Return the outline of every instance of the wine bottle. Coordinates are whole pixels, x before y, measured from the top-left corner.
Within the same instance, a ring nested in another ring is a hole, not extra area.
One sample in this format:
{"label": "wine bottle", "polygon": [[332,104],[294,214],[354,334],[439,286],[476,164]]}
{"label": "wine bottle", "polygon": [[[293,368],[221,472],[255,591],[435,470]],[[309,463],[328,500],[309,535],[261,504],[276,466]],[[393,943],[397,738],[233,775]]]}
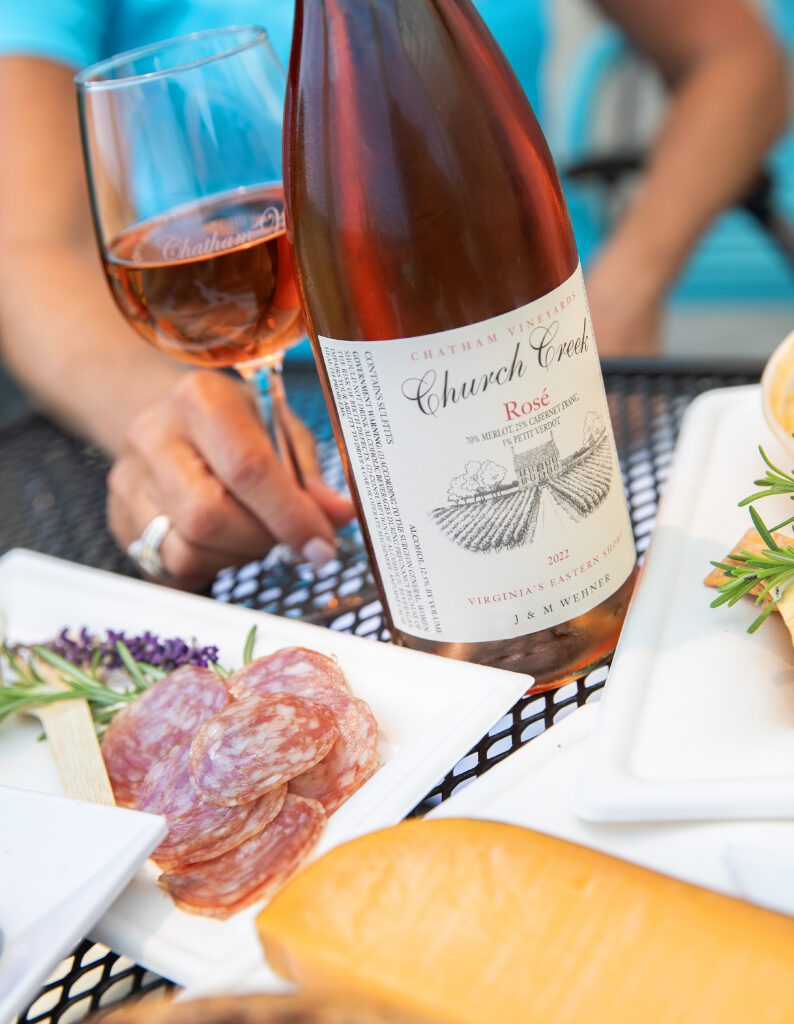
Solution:
{"label": "wine bottle", "polygon": [[404,646],[532,674],[538,689],[577,675],[613,651],[632,589],[636,555],[578,255],[561,187],[547,144],[517,78],[469,0],[297,0],[285,117],[285,201],[298,287],[331,416],[393,638]]}

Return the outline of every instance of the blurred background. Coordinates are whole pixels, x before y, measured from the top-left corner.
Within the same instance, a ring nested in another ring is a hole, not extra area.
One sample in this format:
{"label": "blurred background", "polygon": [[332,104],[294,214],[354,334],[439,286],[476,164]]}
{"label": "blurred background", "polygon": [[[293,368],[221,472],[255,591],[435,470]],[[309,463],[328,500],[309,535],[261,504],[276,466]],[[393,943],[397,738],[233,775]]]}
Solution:
{"label": "blurred background", "polygon": [[[547,55],[543,70],[542,94],[549,99],[541,118],[559,166],[567,171],[569,203],[579,205],[579,246],[584,263],[605,237],[636,182],[640,165],[664,108],[664,89],[655,70],[630,50],[618,31],[602,20],[589,0],[559,0],[547,5]],[[794,326],[794,122],[767,159],[767,176],[748,198],[747,205],[724,214],[701,243],[672,296],[663,337],[663,354],[688,358],[719,357],[762,360]],[[790,64],[794,64],[794,0],[756,0],[754,6],[763,13],[787,48]]]}
{"label": "blurred background", "polygon": [[[665,91],[656,71],[632,51],[615,28],[603,20],[589,0],[556,0],[545,4],[545,14],[532,25],[533,45],[541,55],[538,112],[565,182],[570,206],[576,207],[577,238],[584,265],[606,237],[639,179],[645,154],[664,110]],[[724,214],[701,243],[672,294],[663,331],[662,355],[690,359],[723,357],[759,364],[794,326],[794,124],[768,157],[765,175],[743,204]],[[785,45],[794,66],[794,0],[753,0]],[[0,368],[0,426],[15,420],[27,407],[27,400]],[[311,359],[307,344],[295,351],[290,358]]]}

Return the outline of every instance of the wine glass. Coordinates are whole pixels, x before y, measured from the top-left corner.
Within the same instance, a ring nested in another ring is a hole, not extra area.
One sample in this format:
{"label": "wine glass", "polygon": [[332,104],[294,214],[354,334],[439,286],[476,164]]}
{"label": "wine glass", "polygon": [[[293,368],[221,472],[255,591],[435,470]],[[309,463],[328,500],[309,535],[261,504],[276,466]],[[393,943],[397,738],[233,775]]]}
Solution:
{"label": "wine glass", "polygon": [[96,227],[107,278],[116,302],[131,325],[154,347],[185,362],[212,368],[233,366],[253,385],[262,415],[283,461],[299,482],[303,480],[290,435],[282,372],[284,351],[305,337],[286,234],[281,169],[281,132],[286,76],[262,28],[232,28],[197,33],[123,53],[86,69],[76,76],[84,148]]}
{"label": "wine glass", "polygon": [[[76,75],[84,152],[96,230],[107,279],[119,308],[133,328],[154,347],[182,361],[205,367],[233,367],[252,385],[262,417],[281,458],[299,484],[304,484],[293,440],[283,380],[283,353],[306,337],[286,234],[282,179],[282,126],[286,74],[261,27],[233,27],[202,32],[139,48],[93,65]],[[327,601],[334,610],[364,602],[365,594]],[[283,544],[269,556],[294,564],[299,559]]]}

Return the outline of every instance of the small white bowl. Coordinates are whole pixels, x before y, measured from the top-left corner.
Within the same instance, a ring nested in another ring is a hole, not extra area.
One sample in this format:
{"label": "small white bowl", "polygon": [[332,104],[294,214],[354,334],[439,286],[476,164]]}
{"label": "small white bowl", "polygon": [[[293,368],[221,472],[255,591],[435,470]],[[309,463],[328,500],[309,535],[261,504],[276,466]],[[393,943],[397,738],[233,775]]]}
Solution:
{"label": "small white bowl", "polygon": [[772,432],[788,454],[794,456],[794,378],[794,330],[778,346],[771,355],[762,374],[761,383],[763,413]]}

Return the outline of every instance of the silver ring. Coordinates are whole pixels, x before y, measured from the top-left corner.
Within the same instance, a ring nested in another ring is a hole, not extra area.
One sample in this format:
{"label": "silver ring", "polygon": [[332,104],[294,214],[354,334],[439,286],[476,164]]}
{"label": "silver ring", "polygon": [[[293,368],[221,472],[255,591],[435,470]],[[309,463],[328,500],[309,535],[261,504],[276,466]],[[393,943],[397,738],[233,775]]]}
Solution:
{"label": "silver ring", "polygon": [[127,549],[127,554],[138,566],[141,570],[154,579],[166,580],[170,577],[163,564],[160,554],[161,545],[172,525],[170,518],[165,514],[160,514],[153,518],[145,528],[140,537],[130,543]]}

